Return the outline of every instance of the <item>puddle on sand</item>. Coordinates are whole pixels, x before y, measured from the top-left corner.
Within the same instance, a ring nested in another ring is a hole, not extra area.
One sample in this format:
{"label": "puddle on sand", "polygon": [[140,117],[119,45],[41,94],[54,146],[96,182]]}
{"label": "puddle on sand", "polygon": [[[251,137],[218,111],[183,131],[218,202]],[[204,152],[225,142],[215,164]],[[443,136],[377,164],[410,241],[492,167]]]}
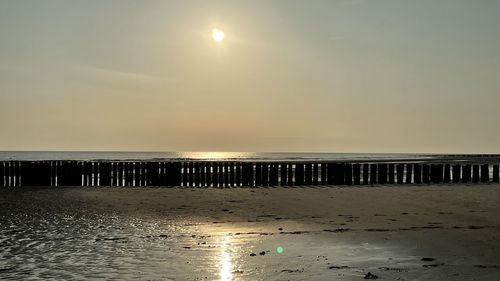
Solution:
{"label": "puddle on sand", "polygon": [[[246,225],[235,223],[221,227],[194,220],[165,220],[150,218],[119,217],[111,215],[73,216],[21,216],[0,219],[0,280],[36,280],[55,279],[78,280],[100,279],[113,280],[270,280],[331,280],[335,278],[343,280],[359,280],[369,271],[394,279],[400,276],[412,277],[406,280],[427,280],[419,260],[408,251],[386,241],[383,234],[370,234],[350,233],[336,234],[320,232],[311,232],[299,234],[260,233],[250,234]],[[282,247],[283,253],[276,252],[278,246]]]}

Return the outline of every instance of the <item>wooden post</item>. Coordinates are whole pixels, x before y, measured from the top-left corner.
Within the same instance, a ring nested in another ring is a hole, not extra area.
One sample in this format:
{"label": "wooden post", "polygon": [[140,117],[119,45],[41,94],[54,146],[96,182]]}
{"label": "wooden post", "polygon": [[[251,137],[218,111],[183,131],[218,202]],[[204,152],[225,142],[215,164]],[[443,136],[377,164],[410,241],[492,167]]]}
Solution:
{"label": "wooden post", "polygon": [[381,163],[383,164],[378,164],[378,183],[381,184],[387,184],[387,164],[385,164]]}
{"label": "wooden post", "polygon": [[56,187],[57,185],[57,173],[59,162],[57,161],[50,161],[51,163],[51,186]]}
{"label": "wooden post", "polygon": [[95,187],[98,186],[98,162],[92,162],[91,173],[91,183],[90,185]]}
{"label": "wooden post", "polygon": [[214,188],[215,187],[222,187],[220,184],[222,180],[220,179],[223,178],[223,175],[221,171],[222,169],[222,163],[218,162],[213,162],[212,164],[212,168],[213,170],[212,175],[213,179],[212,179]]}
{"label": "wooden post", "polygon": [[333,185],[334,183],[334,164],[332,163],[328,163],[327,166],[327,184],[329,185]]}
{"label": "wooden post", "polygon": [[407,184],[416,183],[416,180],[414,178],[413,171],[414,169],[412,164],[406,164],[406,179],[405,179]]}
{"label": "wooden post", "polygon": [[256,169],[255,176],[255,186],[260,187],[262,186],[262,164],[260,163],[256,163],[255,166],[255,171]]}
{"label": "wooden post", "polygon": [[237,165],[235,162],[232,162],[228,163],[228,186],[237,186]]}
{"label": "wooden post", "polygon": [[189,185],[190,187],[194,187],[196,182],[195,167],[194,162],[189,162],[189,167],[190,181]]}
{"label": "wooden post", "polygon": [[479,181],[480,176],[479,167],[478,165],[473,165],[473,177],[472,181],[475,183],[478,183]]}
{"label": "wooden post", "polygon": [[397,178],[397,183],[399,184],[403,184],[404,182],[404,164],[397,164],[396,168]]}
{"label": "wooden post", "polygon": [[229,164],[228,162],[224,162],[224,170],[223,185],[224,187],[228,187],[229,185],[229,174],[230,176],[229,169]]}
{"label": "wooden post", "polygon": [[82,163],[83,167],[83,186],[90,186],[91,172],[91,163],[89,162],[84,162]]}
{"label": "wooden post", "polygon": [[117,165],[117,174],[118,178],[117,181],[118,185],[116,186],[124,186],[124,163],[122,162],[118,162]]}
{"label": "wooden post", "polygon": [[370,167],[370,184],[377,184],[377,164],[371,164]]}
{"label": "wooden post", "polygon": [[10,181],[10,161],[6,161],[8,162],[4,162],[4,177],[5,182],[4,186],[6,187],[10,187],[11,186]]}
{"label": "wooden post", "polygon": [[212,162],[212,169],[213,167],[212,175],[213,187],[218,187],[219,185],[219,163],[217,162]]}
{"label": "wooden post", "polygon": [[130,183],[131,186],[140,186],[140,163],[138,162],[133,162],[135,163],[131,163],[130,172],[131,176]]}
{"label": "wooden post", "polygon": [[312,184],[314,185],[318,185],[319,183],[319,164],[314,162],[313,167]]}
{"label": "wooden post", "polygon": [[395,182],[395,164],[388,164],[388,183],[390,184],[394,184]]}
{"label": "wooden post", "polygon": [[205,162],[197,162],[198,183],[198,186],[201,187],[205,187],[206,183],[206,170],[205,172],[206,166],[205,168],[206,164]]}
{"label": "wooden post", "polygon": [[229,187],[233,187],[234,185],[235,177],[235,173],[234,162],[228,162],[227,165],[227,171],[228,175],[227,176],[228,180],[227,185]]}
{"label": "wooden post", "polygon": [[450,183],[451,181],[451,166],[448,164],[447,163],[444,167],[444,177],[443,179],[444,183]]}
{"label": "wooden post", "polygon": [[32,166],[34,166],[33,162],[23,162],[21,165],[21,169],[23,181],[23,186],[36,186],[36,182],[34,182],[34,178],[35,180],[37,176],[36,174],[37,170]]}
{"label": "wooden post", "polygon": [[333,163],[331,164],[330,165],[329,174],[331,178],[330,179],[330,180],[334,186],[340,184],[338,183],[339,179],[337,178],[341,177],[339,175],[339,170],[338,163]]}
{"label": "wooden post", "polygon": [[218,165],[218,186],[221,187],[225,187],[226,178],[225,169],[225,162],[219,162]]}
{"label": "wooden post", "polygon": [[218,175],[218,186],[220,187],[224,187],[225,185],[225,179],[224,166],[224,162],[219,162],[218,165],[219,170]]}
{"label": "wooden post", "polygon": [[175,176],[173,178],[173,182],[172,182],[174,186],[178,186],[180,187],[182,183],[182,166],[180,162],[175,162],[173,163],[172,164],[172,171]]}
{"label": "wooden post", "polygon": [[250,174],[252,170],[252,167],[250,163],[244,162],[242,163],[241,164],[241,186],[246,187],[247,187],[251,186],[250,181]]}
{"label": "wooden post", "polygon": [[36,172],[38,172],[34,169],[33,168],[33,162],[23,162],[21,165],[21,169],[23,182],[23,186],[36,186],[34,182],[33,184],[33,179],[36,179]]}
{"label": "wooden post", "polygon": [[117,165],[117,184],[118,182],[117,186],[124,186],[124,167],[124,163],[122,162],[118,162]]}
{"label": "wooden post", "polygon": [[118,181],[118,163],[114,162],[112,164],[112,186],[119,186]]}
{"label": "wooden post", "polygon": [[287,185],[289,186],[293,186],[294,184],[294,174],[293,165],[292,163],[288,163],[287,166]]}
{"label": "wooden post", "polygon": [[[111,177],[110,182],[111,180],[110,186],[117,186],[116,181],[116,163],[114,162],[110,162],[111,166]],[[60,175],[63,163],[60,163],[59,171],[58,173],[58,177],[60,177]],[[60,184],[60,180],[58,183]]]}
{"label": "wooden post", "polygon": [[462,166],[462,182],[467,183],[471,182],[471,165],[469,164]]}
{"label": "wooden post", "polygon": [[269,186],[269,164],[267,163],[262,163],[262,185],[265,186]]}
{"label": "wooden post", "polygon": [[240,162],[239,162],[235,164],[235,186],[240,187],[241,187],[242,183],[241,174],[242,176],[242,166]]}
{"label": "wooden post", "polygon": [[228,183],[229,179],[229,174],[227,170],[227,162],[221,162],[219,165],[219,182],[221,187],[226,187]]}
{"label": "wooden post", "polygon": [[227,185],[228,178],[227,167],[227,162],[220,162],[219,165],[219,186],[222,187],[226,187]]}
{"label": "wooden post", "polygon": [[169,163],[165,162],[160,162],[159,165],[160,165],[159,174],[160,174],[159,179],[160,177],[159,185],[165,187],[165,186],[169,186],[167,174]]}
{"label": "wooden post", "polygon": [[188,170],[188,166],[186,162],[181,162],[182,168],[182,186],[185,187],[187,186],[189,181]]}
{"label": "wooden post", "polygon": [[274,163],[271,167],[271,172],[270,176],[271,182],[271,186],[278,186],[279,184],[279,165],[278,163]]}
{"label": "wooden post", "polygon": [[6,169],[7,185],[5,186],[11,187],[15,186],[14,179],[14,166],[13,162],[10,161],[6,163]]}
{"label": "wooden post", "polygon": [[308,163],[303,165],[305,166],[304,184],[307,185],[312,185],[312,164]]}
{"label": "wooden post", "polygon": [[250,185],[250,164],[245,162],[243,163],[242,164],[242,186],[245,187],[249,187]]}
{"label": "wooden post", "polygon": [[5,162],[1,161],[3,162],[0,162],[0,187],[4,187],[6,186],[5,183]]}
{"label": "wooden post", "polygon": [[121,164],[122,170],[123,186],[127,186],[128,184],[128,162],[122,162]]}
{"label": "wooden post", "polygon": [[356,185],[360,185],[361,183],[361,168],[360,164],[354,164],[353,167],[353,172],[354,184]]}
{"label": "wooden post", "polygon": [[127,176],[126,180],[127,182],[127,186],[133,186],[134,184],[134,163],[132,162],[128,162],[127,165]]}
{"label": "wooden post", "polygon": [[362,176],[363,180],[362,184],[365,185],[369,184],[369,174],[370,176],[369,169],[369,164],[365,163],[364,165],[363,163],[363,167]]}
{"label": "wooden post", "polygon": [[231,186],[236,186],[236,164],[235,162],[231,162],[230,164],[230,168],[229,169],[231,173],[231,177],[230,182],[231,180]]}
{"label": "wooden post", "polygon": [[160,185],[165,187],[167,186],[171,186],[169,177],[170,163],[168,162],[161,162],[160,165],[160,179],[161,177]]}
{"label": "wooden post", "polygon": [[10,187],[10,163],[8,162],[4,162],[4,171],[5,183],[5,187]]}
{"label": "wooden post", "polygon": [[430,183],[430,166],[427,164],[423,164],[422,167],[422,174],[423,178],[422,179],[423,183],[428,184]]}
{"label": "wooden post", "polygon": [[494,165],[493,168],[493,182],[499,182],[500,174],[500,172],[499,165]]}
{"label": "wooden post", "polygon": [[122,186],[127,186],[127,175],[128,177],[127,168],[127,163],[125,162],[121,162],[119,166],[121,170],[121,180]]}
{"label": "wooden post", "polygon": [[140,165],[140,178],[141,186],[145,187],[146,185],[147,187],[147,177],[146,164],[145,162],[141,162]]}
{"label": "wooden post", "polygon": [[19,161],[14,161],[13,160],[11,168],[12,167],[13,186],[17,187],[21,186],[20,179],[20,165],[21,165]]}
{"label": "wooden post", "polygon": [[213,176],[212,167],[213,165],[211,161],[205,163],[205,183],[207,187],[208,187],[212,186],[213,182]]}
{"label": "wooden post", "polygon": [[253,173],[252,166],[253,164],[245,162],[243,162],[242,165],[241,170],[242,168],[242,177],[241,175],[242,181],[242,187],[248,187],[253,186],[253,182],[251,182],[252,177],[251,173]]}
{"label": "wooden post", "polygon": [[171,163],[169,162],[162,162],[160,167],[161,181],[161,186],[166,186],[164,187],[171,186],[172,186],[171,180],[172,180],[170,176],[171,176]]}
{"label": "wooden post", "polygon": [[285,163],[280,163],[280,186],[286,186],[287,184],[287,164]]}
{"label": "wooden post", "polygon": [[436,168],[436,179],[438,183],[443,183],[444,181],[444,165],[442,164],[438,164]]}
{"label": "wooden post", "polygon": [[255,182],[256,180],[256,168],[254,163],[249,163],[249,167],[248,165],[249,171],[248,169],[249,175],[249,186],[256,186]]}
{"label": "wooden post", "polygon": [[431,164],[430,167],[430,174],[429,172],[430,176],[430,182],[433,183],[437,183],[437,170],[436,172],[437,166],[435,164]]}
{"label": "wooden post", "polygon": [[321,185],[327,185],[327,164],[325,163],[321,163]]}
{"label": "wooden post", "polygon": [[353,183],[353,165],[351,164],[344,164],[345,172],[344,184],[348,185],[352,185]]}
{"label": "wooden post", "polygon": [[131,186],[133,183],[132,166],[132,162],[126,162],[125,165],[125,185],[127,186]]}
{"label": "wooden post", "polygon": [[489,165],[487,164],[483,164],[481,167],[481,182],[489,182]]}
{"label": "wooden post", "polygon": [[194,184],[190,185],[194,187],[199,187],[200,185],[200,163],[198,162],[193,162],[192,165],[191,171],[193,171],[193,176],[192,183]]}
{"label": "wooden post", "polygon": [[11,187],[15,187],[15,165],[13,161],[10,161],[6,164],[8,164],[7,168],[8,182],[8,186]]}
{"label": "wooden post", "polygon": [[300,185],[304,185],[304,164],[300,163],[298,163],[296,164],[295,173],[295,185],[300,186]]}
{"label": "wooden post", "polygon": [[417,184],[421,184],[422,182],[422,165],[420,164],[415,164],[413,165],[414,169],[414,183]]}
{"label": "wooden post", "polygon": [[457,183],[461,181],[461,165],[455,164],[457,165],[453,165],[452,170],[452,177],[453,175],[452,181],[453,183]]}

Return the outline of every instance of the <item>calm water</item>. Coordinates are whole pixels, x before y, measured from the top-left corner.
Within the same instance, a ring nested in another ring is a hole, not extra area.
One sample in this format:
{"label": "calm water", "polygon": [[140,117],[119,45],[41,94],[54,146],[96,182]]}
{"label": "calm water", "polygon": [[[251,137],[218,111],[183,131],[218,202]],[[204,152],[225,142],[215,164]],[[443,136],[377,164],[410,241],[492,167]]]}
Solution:
{"label": "calm water", "polygon": [[225,160],[267,160],[271,161],[276,160],[290,161],[317,160],[377,160],[416,159],[414,160],[433,158],[444,155],[418,154],[382,153],[264,153],[242,152],[37,152],[25,151],[21,152],[13,151],[0,151],[0,161],[11,160],[133,160]]}

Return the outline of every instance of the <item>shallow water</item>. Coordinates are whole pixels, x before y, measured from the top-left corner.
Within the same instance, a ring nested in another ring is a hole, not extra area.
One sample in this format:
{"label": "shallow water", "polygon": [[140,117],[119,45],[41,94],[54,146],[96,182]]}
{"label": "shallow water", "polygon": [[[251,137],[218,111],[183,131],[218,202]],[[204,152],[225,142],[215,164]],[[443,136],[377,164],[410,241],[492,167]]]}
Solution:
{"label": "shallow water", "polygon": [[[65,215],[40,214],[36,215],[19,215],[1,219],[0,232],[0,280],[40,280],[53,279],[76,280],[102,279],[113,280],[330,280],[334,277],[344,280],[359,280],[369,271],[387,277],[398,278],[403,276],[409,280],[437,280],[459,271],[462,277],[470,275],[473,268],[469,266],[465,269],[451,266],[429,270],[422,268],[422,262],[412,247],[398,243],[388,234],[376,234],[345,233],[305,232],[296,234],[277,231],[261,232],[248,231],[249,227],[243,223],[217,224],[196,219],[174,219],[122,217],[113,214]],[[280,245],[285,251],[280,254],[275,250]]]}

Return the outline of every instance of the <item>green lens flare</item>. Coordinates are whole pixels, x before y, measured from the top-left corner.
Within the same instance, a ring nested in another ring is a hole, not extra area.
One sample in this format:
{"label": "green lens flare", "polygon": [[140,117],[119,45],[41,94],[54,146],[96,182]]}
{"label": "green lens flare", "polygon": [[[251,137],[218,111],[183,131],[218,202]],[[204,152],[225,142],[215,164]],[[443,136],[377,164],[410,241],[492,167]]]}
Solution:
{"label": "green lens flare", "polygon": [[283,253],[284,249],[282,248],[284,247],[278,246],[276,250],[278,254],[279,252],[279,254]]}

